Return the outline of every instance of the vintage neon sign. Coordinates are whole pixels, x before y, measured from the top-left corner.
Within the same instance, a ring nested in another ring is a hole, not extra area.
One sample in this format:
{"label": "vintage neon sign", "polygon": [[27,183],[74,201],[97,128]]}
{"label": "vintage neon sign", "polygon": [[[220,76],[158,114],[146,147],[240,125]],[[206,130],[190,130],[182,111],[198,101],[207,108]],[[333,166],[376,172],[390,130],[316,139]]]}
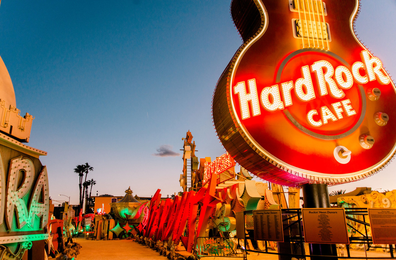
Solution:
{"label": "vintage neon sign", "polygon": [[213,174],[214,174],[218,175],[236,165],[236,163],[234,159],[230,156],[231,155],[227,153],[217,158],[212,162],[207,162],[203,165],[205,165],[204,172],[203,185],[205,185],[211,178]]}
{"label": "vintage neon sign", "polygon": [[[300,102],[308,102],[316,99],[317,96],[323,96],[330,95],[334,98],[338,99],[342,99],[346,96],[344,90],[350,89],[354,83],[365,84],[372,81],[377,81],[382,85],[386,85],[390,83],[390,78],[382,72],[382,62],[376,57],[370,57],[368,51],[362,51],[361,54],[363,62],[357,61],[352,66],[352,72],[347,67],[340,65],[335,70],[331,63],[325,60],[314,62],[311,66],[305,65],[301,67],[301,71],[302,77],[294,81],[293,80],[263,88],[260,94],[258,93],[256,79],[254,78],[246,81],[238,82],[233,88],[234,94],[238,95],[238,99],[241,110],[241,119],[244,120],[256,116],[261,115],[261,107],[269,111],[273,111],[282,110],[293,105],[292,90]],[[318,109],[312,109],[307,114],[307,120],[313,127],[319,127],[332,121],[342,120],[345,114],[348,117],[356,115],[356,111],[352,107],[350,99],[345,99],[341,101],[332,103],[330,106],[323,106]],[[315,92],[313,81],[316,79],[318,88]],[[320,115],[321,119],[314,119],[315,115]],[[314,73],[315,79],[313,79],[310,73]],[[248,90],[245,86],[248,85]]]}
{"label": "vintage neon sign", "polygon": [[[385,70],[380,59],[372,54],[359,42],[351,29],[358,9],[358,1],[316,1],[318,7],[306,6],[302,8],[297,1],[276,1],[269,3],[254,0],[254,6],[246,6],[246,14],[239,9],[243,2],[233,0],[231,10],[232,16],[244,42],[218,81],[213,100],[213,119],[219,138],[227,151],[239,164],[254,174],[267,180],[284,185],[296,186],[307,183],[326,183],[333,184],[349,182],[364,178],[376,172],[386,165],[396,152],[396,134],[393,130],[396,126],[396,93],[394,84]],[[318,29],[313,24],[322,25]],[[249,15],[255,12],[261,15]]]}
{"label": "vintage neon sign", "polygon": [[[7,175],[4,171],[3,161],[0,154],[0,190],[1,194],[0,201],[0,226],[1,230],[0,243],[4,244],[28,241],[42,240],[47,238],[49,234],[39,233],[36,232],[43,229],[48,222],[49,206],[49,194],[48,175],[46,167],[42,167],[37,174],[33,160],[21,156],[11,159]],[[7,234],[12,231],[12,236]]]}
{"label": "vintage neon sign", "polygon": [[[182,196],[176,196],[172,201],[170,198],[160,203],[160,190],[157,190],[150,203],[150,211],[144,216],[148,218],[147,225],[139,224],[138,229],[144,237],[151,238],[155,240],[168,241],[177,244],[181,241],[188,252],[192,252],[197,242],[197,238],[203,235],[207,227],[210,217],[212,217],[217,204],[222,201],[216,194],[217,175],[214,175],[209,181],[209,186],[201,188],[198,192],[192,191],[184,192]],[[200,210],[198,212],[198,204],[201,204]],[[189,228],[185,229],[186,225]]]}

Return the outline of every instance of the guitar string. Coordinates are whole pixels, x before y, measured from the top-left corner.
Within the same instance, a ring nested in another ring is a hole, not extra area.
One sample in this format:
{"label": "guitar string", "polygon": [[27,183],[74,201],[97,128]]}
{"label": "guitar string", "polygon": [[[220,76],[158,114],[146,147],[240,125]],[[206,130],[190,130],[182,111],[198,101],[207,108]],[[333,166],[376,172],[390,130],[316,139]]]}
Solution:
{"label": "guitar string", "polygon": [[304,0],[304,4],[305,6],[304,11],[306,15],[305,23],[306,25],[307,31],[307,35],[309,43],[309,47],[313,47],[314,43],[312,38],[312,45],[311,42],[311,30],[308,22],[310,18],[309,7],[309,3],[308,1],[310,0]]}
{"label": "guitar string", "polygon": [[[312,41],[312,47],[315,48],[316,47],[323,50],[330,50],[329,40],[329,35],[325,18],[325,12],[323,0],[295,0],[296,8],[297,9],[300,23],[299,33],[301,37],[302,47],[304,50],[306,43],[308,46],[306,47],[311,47],[311,39]],[[304,16],[304,21],[302,18],[302,11]]]}
{"label": "guitar string", "polygon": [[[321,48],[320,45],[320,34],[319,36],[320,30],[320,23],[321,25],[320,19],[317,19],[318,13],[319,15],[319,10],[317,9],[317,0],[313,0],[313,4],[314,14],[313,15],[315,19],[315,23],[314,27],[315,27],[316,36],[317,44],[319,49]],[[316,2],[316,5],[314,5],[315,4]],[[319,25],[319,29],[318,27]]]}
{"label": "guitar string", "polygon": [[328,52],[330,50],[329,39],[329,34],[327,30],[327,27],[325,19],[324,4],[322,0],[320,0],[321,4],[321,8],[323,21],[324,27],[324,32],[326,33],[326,37],[325,41],[326,39],[327,48]]}
{"label": "guitar string", "polygon": [[307,0],[308,10],[309,18],[310,20],[308,21],[309,27],[311,31],[309,35],[311,36],[314,49],[316,47],[315,36],[314,21],[316,20],[312,19],[314,12],[314,10],[312,8],[312,0]]}
{"label": "guitar string", "polygon": [[307,0],[307,6],[308,18],[309,20],[307,21],[308,27],[310,31],[309,36],[311,40],[312,38],[312,47],[315,48],[315,44],[314,33],[312,24],[312,20],[311,15],[312,15],[310,5],[310,0]]}
{"label": "guitar string", "polygon": [[318,11],[315,7],[314,3],[318,1],[316,0],[312,0],[312,5],[314,21],[314,25],[316,37],[317,47],[320,48],[319,38],[318,25],[320,24],[320,20],[316,21],[316,15],[318,12]]}
{"label": "guitar string", "polygon": [[312,47],[316,47],[315,46],[314,40],[311,35],[312,33],[312,24],[309,23],[311,19],[311,15],[309,3],[310,0],[303,0],[306,1],[306,7],[305,11],[307,12],[308,19],[306,20],[308,31],[308,35],[310,42],[312,38]]}
{"label": "guitar string", "polygon": [[[304,20],[307,21],[307,17],[305,5],[305,0],[301,0],[303,1],[303,9],[302,11],[304,15]],[[308,26],[306,26],[304,21],[301,21],[303,25],[307,27],[306,30],[307,28],[307,33],[308,47],[311,47],[309,36]],[[304,33],[305,35],[305,31],[304,29]]]}
{"label": "guitar string", "polygon": [[[302,22],[301,15],[301,11],[300,0],[295,0],[295,1],[297,4],[297,8],[299,16],[300,26],[300,32],[302,43],[303,50],[305,48],[304,37],[303,20]],[[298,23],[297,24],[298,26]]]}
{"label": "guitar string", "polygon": [[[327,30],[327,26],[325,18],[324,5],[323,0],[303,0],[303,6],[301,6],[300,1],[297,0],[298,6],[299,16],[301,24],[302,34],[302,38],[303,48],[305,48],[305,43],[304,38],[305,38],[309,47],[317,47],[326,50],[330,50],[329,41],[329,35]],[[305,20],[301,20],[301,12],[303,12]],[[316,21],[315,13],[318,17],[318,21]],[[320,8],[317,6],[319,1]],[[322,20],[321,22],[320,15],[322,15]],[[315,8],[314,2],[316,5],[316,11]]]}
{"label": "guitar string", "polygon": [[318,20],[319,22],[319,33],[318,37],[320,37],[321,47],[322,51],[324,48],[324,35],[322,29],[322,24],[323,24],[320,18],[320,12],[318,2],[320,1],[316,0],[315,1],[316,7]]}

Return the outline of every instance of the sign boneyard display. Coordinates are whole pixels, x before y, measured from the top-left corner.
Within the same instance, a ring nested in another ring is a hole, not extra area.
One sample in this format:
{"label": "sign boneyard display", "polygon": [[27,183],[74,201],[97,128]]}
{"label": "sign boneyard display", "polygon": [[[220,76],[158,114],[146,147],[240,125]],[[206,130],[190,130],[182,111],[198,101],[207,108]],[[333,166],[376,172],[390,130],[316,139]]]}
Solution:
{"label": "sign boneyard display", "polygon": [[359,8],[359,0],[260,0],[233,0],[231,9],[233,20],[244,41],[218,81],[213,100],[213,119],[220,140],[227,151],[240,165],[259,177],[278,184],[297,186],[307,183],[333,184],[350,182],[369,176],[384,167],[394,155],[396,147],[396,119],[396,103],[395,86],[379,60],[360,43],[353,30],[353,23]]}

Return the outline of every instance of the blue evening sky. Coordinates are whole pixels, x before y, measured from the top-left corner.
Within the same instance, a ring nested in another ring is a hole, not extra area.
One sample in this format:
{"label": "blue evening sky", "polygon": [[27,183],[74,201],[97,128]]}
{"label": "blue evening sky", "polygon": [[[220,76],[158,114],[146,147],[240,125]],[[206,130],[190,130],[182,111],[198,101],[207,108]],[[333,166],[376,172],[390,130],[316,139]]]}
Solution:
{"label": "blue evening sky", "polygon": [[[48,167],[51,197],[55,200],[68,200],[58,194],[70,195],[74,204],[78,202],[78,176],[73,172],[74,166],[87,162],[95,168],[87,177],[95,179],[94,193],[120,195],[129,187],[139,196],[152,196],[159,187],[164,196],[182,190],[179,186],[179,176],[182,172],[182,155],[171,157],[154,156],[162,146],[180,154],[185,134],[190,129],[196,142],[198,158],[221,156],[225,151],[217,138],[212,122],[211,109],[212,97],[217,80],[242,41],[231,19],[229,0],[179,0],[175,1],[151,0],[119,0],[115,1],[91,0],[3,0],[0,9],[0,55],[7,67],[15,89],[17,107],[23,115],[28,111],[34,118],[29,146],[46,151],[48,155],[40,159]],[[396,76],[396,0],[363,0],[360,14],[356,22],[357,35],[371,51],[382,60],[388,72]],[[331,188],[352,190],[359,186],[370,186],[376,189],[396,189],[395,178],[396,163],[392,162],[385,170],[365,180]]]}

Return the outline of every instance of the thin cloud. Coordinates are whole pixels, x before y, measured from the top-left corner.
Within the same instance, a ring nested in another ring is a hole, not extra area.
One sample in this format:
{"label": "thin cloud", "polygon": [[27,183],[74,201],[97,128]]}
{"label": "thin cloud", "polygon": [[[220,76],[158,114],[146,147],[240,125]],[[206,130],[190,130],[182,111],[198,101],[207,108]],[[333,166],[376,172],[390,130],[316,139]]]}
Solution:
{"label": "thin cloud", "polygon": [[171,146],[169,145],[162,145],[157,149],[157,153],[153,154],[154,156],[165,157],[171,157],[180,156],[180,153],[177,153],[173,151]]}

